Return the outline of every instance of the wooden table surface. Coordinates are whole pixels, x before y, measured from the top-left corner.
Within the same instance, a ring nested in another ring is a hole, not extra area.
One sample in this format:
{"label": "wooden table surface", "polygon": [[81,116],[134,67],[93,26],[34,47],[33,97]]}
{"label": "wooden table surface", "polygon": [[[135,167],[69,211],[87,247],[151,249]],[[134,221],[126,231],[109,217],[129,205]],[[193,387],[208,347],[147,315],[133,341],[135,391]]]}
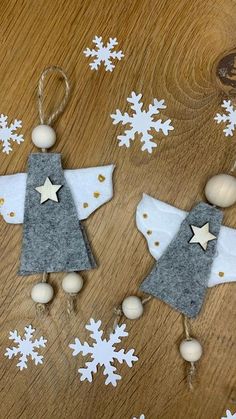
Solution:
{"label": "wooden table surface", "polygon": [[[61,288],[62,274],[52,274],[50,280],[56,291],[56,297],[51,305],[49,315],[42,318],[36,317],[34,304],[30,298],[31,286],[41,278],[37,275],[23,278],[17,275],[21,245],[22,225],[9,225],[0,219],[1,250],[0,317],[1,419],[28,418],[130,419],[144,412],[146,419],[220,419],[228,407],[233,413],[235,406],[230,399],[236,399],[235,284],[226,284],[209,290],[201,315],[192,324],[192,332],[204,345],[204,355],[198,366],[198,377],[194,392],[189,394],[186,384],[186,370],[178,351],[178,345],[183,335],[181,316],[162,302],[154,300],[147,305],[143,317],[137,321],[126,321],[129,335],[123,342],[125,348],[134,347],[140,359],[131,370],[125,364],[118,367],[123,377],[116,388],[104,385],[104,377],[100,368],[92,383],[80,382],[77,369],[84,366],[83,356],[73,358],[68,345],[77,335],[83,341],[89,338],[84,326],[90,318],[101,319],[106,330],[112,325],[113,308],[127,295],[136,294],[139,285],[153,264],[144,239],[135,226],[135,210],[143,192],[187,210],[203,198],[203,189],[207,178],[213,174],[228,170],[236,156],[236,139],[223,136],[223,128],[214,122],[213,117],[220,109],[222,94],[217,86],[213,68],[218,56],[236,46],[236,5],[234,0],[196,1],[182,0],[138,0],[83,0],[1,0],[0,112],[12,118],[22,119],[25,141],[21,146],[15,145],[10,155],[0,154],[0,175],[25,171],[29,153],[36,150],[31,142],[31,130],[38,122],[36,92],[39,75],[46,66],[59,65],[66,71],[73,84],[71,100],[65,112],[55,125],[58,139],[53,151],[62,152],[64,168],[77,168],[115,163],[116,167],[114,178],[114,198],[84,222],[99,265],[98,269],[84,274],[86,284],[78,299],[77,315],[68,318],[66,311],[66,300]],[[158,146],[151,155],[141,152],[138,137],[129,149],[118,147],[117,135],[122,134],[123,126],[113,126],[110,116],[117,108],[128,111],[126,99],[132,91],[142,92],[144,105],[148,106],[154,97],[165,98],[168,107],[164,114],[172,119],[175,130],[165,139],[160,133],[155,135]],[[8,338],[9,331],[16,329],[21,332],[28,323],[49,340],[46,349],[41,351],[45,358],[44,364],[37,367],[30,363],[29,368],[21,372],[16,369],[17,359],[10,361],[4,357],[5,348],[11,344]],[[126,57],[118,63],[113,73],[105,72],[103,67],[93,72],[89,67],[90,60],[83,55],[83,49],[91,46],[94,35],[101,35],[106,42],[109,37],[116,37]],[[51,107],[59,97],[58,84],[54,81],[47,84],[47,100]],[[224,224],[236,227],[236,206],[225,210]]]}

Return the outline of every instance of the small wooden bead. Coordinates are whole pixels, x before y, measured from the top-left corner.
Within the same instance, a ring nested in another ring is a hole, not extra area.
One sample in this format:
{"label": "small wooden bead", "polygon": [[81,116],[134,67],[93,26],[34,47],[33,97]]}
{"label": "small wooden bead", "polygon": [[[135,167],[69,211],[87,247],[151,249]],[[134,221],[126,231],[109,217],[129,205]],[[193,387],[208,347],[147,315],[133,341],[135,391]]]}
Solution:
{"label": "small wooden bead", "polygon": [[202,354],[202,347],[200,343],[195,339],[191,338],[191,340],[188,340],[186,339],[182,341],[179,348],[181,355],[183,358],[185,360],[189,362],[195,362],[199,360],[201,358]]}
{"label": "small wooden bead", "polygon": [[71,294],[76,294],[82,289],[83,285],[83,279],[79,274],[74,272],[70,272],[63,278],[62,283],[62,287],[65,292]]}
{"label": "small wooden bead", "polygon": [[54,291],[51,285],[47,283],[46,283],[41,282],[34,285],[31,291],[31,297],[34,302],[37,303],[47,304],[48,302],[52,300],[54,292]]}
{"label": "small wooden bead", "polygon": [[125,316],[129,319],[134,320],[132,319],[137,319],[142,316],[143,312],[143,305],[140,299],[136,296],[130,296],[126,298],[125,298],[122,303],[122,310]]}
{"label": "small wooden bead", "polygon": [[52,127],[43,124],[35,127],[32,132],[32,141],[36,147],[43,149],[48,149],[52,147],[55,143],[56,139],[56,134]]}
{"label": "small wooden bead", "polygon": [[228,207],[236,203],[236,178],[233,176],[225,174],[220,174],[210,178],[205,187],[205,195],[207,199],[211,204],[224,208]]}

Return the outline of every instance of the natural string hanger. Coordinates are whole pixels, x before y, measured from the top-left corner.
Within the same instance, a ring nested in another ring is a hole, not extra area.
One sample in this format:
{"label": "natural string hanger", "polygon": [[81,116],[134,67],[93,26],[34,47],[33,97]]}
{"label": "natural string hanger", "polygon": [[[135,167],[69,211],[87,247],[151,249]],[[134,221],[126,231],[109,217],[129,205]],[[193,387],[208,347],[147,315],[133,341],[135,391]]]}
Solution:
{"label": "natural string hanger", "polygon": [[[50,126],[54,123],[63,112],[69,100],[71,89],[70,83],[68,78],[66,74],[63,69],[57,66],[50,66],[43,71],[40,77],[38,87],[38,107],[40,123],[42,124],[46,124]],[[45,94],[44,93],[45,87],[44,89],[45,79],[51,73],[58,73],[62,76],[65,86],[65,91],[64,96],[62,100],[52,113],[46,118],[43,107],[44,99]]]}
{"label": "natural string hanger", "polygon": [[[58,118],[63,112],[69,100],[71,91],[71,86],[68,78],[66,74],[63,69],[57,66],[50,66],[43,70],[39,79],[37,96],[38,102],[38,108],[40,123],[42,125],[46,125],[51,126]],[[62,78],[65,86],[65,90],[63,98],[59,104],[55,108],[53,112],[46,117],[44,108],[45,88],[45,80],[47,76],[54,73],[58,73]],[[36,303],[36,311],[38,315],[43,314],[46,310],[46,305],[42,303]],[[68,304],[68,308],[67,310],[69,314],[73,311],[73,296],[69,296]],[[46,283],[49,277],[49,273],[43,272],[42,278],[42,282]],[[48,150],[45,148],[41,148],[42,152],[46,152]]]}

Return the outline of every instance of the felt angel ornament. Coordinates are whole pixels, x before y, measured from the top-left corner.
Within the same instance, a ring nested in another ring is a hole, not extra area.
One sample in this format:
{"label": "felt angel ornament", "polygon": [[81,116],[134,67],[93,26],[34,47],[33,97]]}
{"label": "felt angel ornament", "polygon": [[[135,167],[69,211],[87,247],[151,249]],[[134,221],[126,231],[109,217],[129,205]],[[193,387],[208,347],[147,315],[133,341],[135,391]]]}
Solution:
{"label": "felt angel ornament", "polygon": [[[7,223],[18,224],[23,223],[23,240],[20,267],[20,275],[42,274],[42,281],[34,286],[31,293],[32,298],[41,309],[52,300],[54,292],[52,286],[47,282],[49,274],[53,272],[67,272],[62,283],[63,290],[70,296],[68,304],[68,312],[73,309],[73,298],[81,289],[83,285],[83,279],[77,272],[91,269],[96,266],[86,234],[81,222],[99,207],[112,198],[112,179],[113,165],[63,171],[60,153],[46,153],[48,149],[53,146],[56,140],[56,134],[51,125],[63,110],[68,100],[70,89],[69,82],[63,70],[57,67],[50,67],[43,72],[39,84],[39,111],[41,124],[34,128],[32,134],[32,140],[35,146],[42,149],[42,152],[34,153],[29,156],[28,167],[28,172],[0,177],[0,212]],[[42,104],[43,84],[46,75],[51,72],[57,72],[63,77],[66,87],[65,97],[59,108],[45,121]]]}
{"label": "felt angel ornament", "polygon": [[236,203],[236,178],[227,174],[219,174],[209,179],[205,188],[205,195],[209,203],[200,202],[188,213],[163,202],[157,200],[145,194],[137,208],[136,219],[137,227],[146,238],[150,252],[157,261],[141,285],[140,290],[148,294],[147,298],[141,299],[135,296],[125,297],[120,310],[127,318],[136,319],[143,314],[143,305],[153,297],[163,301],[183,315],[185,336],[180,346],[180,352],[183,358],[191,364],[188,377],[190,386],[192,389],[192,378],[195,368],[195,362],[201,358],[202,352],[202,345],[190,336],[188,318],[195,318],[201,310],[208,287],[236,280],[236,230],[221,225],[223,214],[221,208],[226,208]]}

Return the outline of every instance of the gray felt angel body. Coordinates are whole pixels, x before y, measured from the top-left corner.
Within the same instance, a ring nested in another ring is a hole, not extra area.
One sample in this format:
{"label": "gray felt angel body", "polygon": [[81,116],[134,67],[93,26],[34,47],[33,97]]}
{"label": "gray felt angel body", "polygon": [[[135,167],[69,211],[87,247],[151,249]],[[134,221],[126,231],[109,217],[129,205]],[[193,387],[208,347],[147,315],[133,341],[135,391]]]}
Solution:
{"label": "gray felt angel body", "polygon": [[[77,272],[90,269],[96,266],[86,234],[80,220],[87,218],[96,209],[112,198],[113,193],[112,182],[113,165],[82,169],[63,171],[61,163],[61,155],[57,153],[51,153],[45,152],[55,143],[56,137],[55,132],[50,125],[64,108],[69,95],[69,83],[65,74],[60,68],[52,67],[43,71],[39,85],[39,107],[41,124],[34,128],[32,135],[32,141],[43,152],[30,154],[28,164],[28,172],[0,177],[0,212],[7,222],[16,224],[23,223],[23,240],[19,275],[43,274],[43,280],[33,287],[31,295],[34,301],[39,304],[46,304],[53,298],[53,290],[50,284],[46,282],[49,273],[56,272],[68,272],[62,284],[64,290],[73,296],[81,289],[83,281],[81,277]],[[66,86],[66,95],[59,109],[51,116],[46,125],[42,109],[43,82],[47,72],[57,71],[63,76]]]}
{"label": "gray felt angel body", "polygon": [[23,242],[20,266],[20,275],[26,275],[45,272],[65,272],[86,270],[95,267],[94,259],[81,220],[85,219],[99,207],[112,198],[113,192],[112,181],[113,165],[63,171],[61,165],[61,155],[57,153],[34,153],[29,156],[28,173],[23,173],[1,176],[0,181],[1,200],[0,213],[6,222],[12,224],[23,224]]}

